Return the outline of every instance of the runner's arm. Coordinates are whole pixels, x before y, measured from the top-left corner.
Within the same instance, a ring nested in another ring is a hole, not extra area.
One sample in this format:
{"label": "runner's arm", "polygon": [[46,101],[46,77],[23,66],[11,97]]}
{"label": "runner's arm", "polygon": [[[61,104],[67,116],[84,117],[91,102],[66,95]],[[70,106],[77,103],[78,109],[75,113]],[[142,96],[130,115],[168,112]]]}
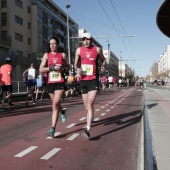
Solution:
{"label": "runner's arm", "polygon": [[97,47],[97,51],[100,59],[102,63],[101,66],[101,71],[104,72],[105,70],[106,60],[103,54],[103,50],[102,52],[101,48]]}
{"label": "runner's arm", "polygon": [[65,53],[62,53],[64,64],[64,70],[70,70],[70,64],[68,59]]}
{"label": "runner's arm", "polygon": [[45,53],[43,56],[39,69],[39,71],[43,73],[43,72],[47,72],[51,70],[48,69],[50,68],[46,66],[46,65],[48,58],[48,53]]}
{"label": "runner's arm", "polygon": [[80,48],[77,48],[75,54],[74,68],[76,71],[78,68],[78,63],[80,55]]}

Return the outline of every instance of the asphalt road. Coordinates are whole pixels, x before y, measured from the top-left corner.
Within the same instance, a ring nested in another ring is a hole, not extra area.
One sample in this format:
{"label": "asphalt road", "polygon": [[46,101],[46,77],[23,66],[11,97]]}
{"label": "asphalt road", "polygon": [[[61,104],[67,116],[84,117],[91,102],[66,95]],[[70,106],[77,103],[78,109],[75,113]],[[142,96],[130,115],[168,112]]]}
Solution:
{"label": "asphalt road", "polygon": [[95,107],[95,115],[92,128],[90,132],[91,136],[90,142],[85,140],[80,136],[86,123],[86,112],[83,105],[81,97],[66,98],[62,103],[63,106],[67,108],[67,113],[68,119],[66,123],[62,123],[60,117],[56,129],[56,137],[53,139],[47,136],[46,132],[48,131],[51,125],[51,103],[49,99],[44,100],[33,105],[25,106],[25,102],[14,102],[15,106],[11,107],[8,111],[0,112],[0,170],[35,170],[39,169],[44,170],[52,169],[59,170],[78,170],[82,169],[95,170],[137,170],[138,153],[140,133],[142,101],[143,95],[143,89],[132,87],[127,88],[121,88],[111,91],[100,92],[96,98]]}

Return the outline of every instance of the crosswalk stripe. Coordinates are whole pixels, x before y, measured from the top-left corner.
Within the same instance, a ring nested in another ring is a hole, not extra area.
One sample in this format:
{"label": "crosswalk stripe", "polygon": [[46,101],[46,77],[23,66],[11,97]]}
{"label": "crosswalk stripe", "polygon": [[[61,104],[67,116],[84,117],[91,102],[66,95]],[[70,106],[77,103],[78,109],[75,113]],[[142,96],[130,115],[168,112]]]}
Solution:
{"label": "crosswalk stripe", "polygon": [[22,157],[30,152],[38,147],[39,146],[32,146],[30,147],[16,155],[13,157]]}
{"label": "crosswalk stripe", "polygon": [[60,148],[55,148],[53,149],[42,157],[39,159],[47,160],[52,157],[52,156],[58,152],[60,152],[58,151],[62,149]]}
{"label": "crosswalk stripe", "polygon": [[93,121],[97,121],[101,118],[96,118],[94,119],[93,120]]}
{"label": "crosswalk stripe", "polygon": [[[61,134],[61,132],[57,132],[54,134],[54,138],[55,137]],[[53,139],[53,137],[49,136],[45,139]]]}
{"label": "crosswalk stripe", "polygon": [[86,117],[82,117],[82,118],[78,120],[82,120],[81,121],[86,119]]}
{"label": "crosswalk stripe", "polygon": [[69,125],[65,128],[70,128],[76,125],[77,124],[73,123]]}
{"label": "crosswalk stripe", "polygon": [[76,133],[74,134],[67,139],[68,140],[73,140],[80,134]]}
{"label": "crosswalk stripe", "polygon": [[102,113],[101,116],[103,116],[107,113]]}

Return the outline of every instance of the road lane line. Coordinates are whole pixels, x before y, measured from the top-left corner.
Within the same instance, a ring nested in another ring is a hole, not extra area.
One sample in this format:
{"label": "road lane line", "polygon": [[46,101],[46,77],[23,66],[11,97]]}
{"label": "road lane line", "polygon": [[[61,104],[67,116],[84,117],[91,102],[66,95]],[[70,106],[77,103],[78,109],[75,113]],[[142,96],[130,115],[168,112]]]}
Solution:
{"label": "road lane line", "polygon": [[[54,134],[54,138],[55,137],[61,134],[61,132],[57,132]],[[45,139],[53,139],[53,137],[49,136]]]}
{"label": "road lane line", "polygon": [[93,121],[97,121],[101,118],[96,118],[94,119],[93,120]]}
{"label": "road lane line", "polygon": [[24,156],[38,147],[39,146],[32,146],[30,147],[16,155],[13,157],[23,157]]}
{"label": "road lane line", "polygon": [[55,148],[53,149],[42,157],[39,159],[47,160],[52,157],[52,156],[58,152],[60,152],[58,151],[62,149],[60,148]]}
{"label": "road lane line", "polygon": [[75,133],[66,140],[73,140],[80,134],[77,133]]}
{"label": "road lane line", "polygon": [[111,110],[109,109],[105,110],[108,112]]}
{"label": "road lane line", "polygon": [[101,113],[101,116],[103,116],[107,113]]}
{"label": "road lane line", "polygon": [[97,109],[94,111],[99,111],[101,109]]}
{"label": "road lane line", "polygon": [[101,106],[101,108],[104,108],[106,106]]}
{"label": "road lane line", "polygon": [[85,117],[80,118],[82,119],[78,119],[81,121],[85,120],[87,118]]}
{"label": "road lane line", "polygon": [[70,128],[76,125],[77,124],[73,123],[69,125],[65,128]]}

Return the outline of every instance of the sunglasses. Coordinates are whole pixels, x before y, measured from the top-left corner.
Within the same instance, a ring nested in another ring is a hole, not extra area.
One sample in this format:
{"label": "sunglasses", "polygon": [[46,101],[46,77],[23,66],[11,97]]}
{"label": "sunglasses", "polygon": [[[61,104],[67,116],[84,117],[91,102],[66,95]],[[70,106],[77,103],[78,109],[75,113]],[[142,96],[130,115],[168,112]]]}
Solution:
{"label": "sunglasses", "polygon": [[81,41],[89,40],[91,40],[85,37],[81,39],[83,40]]}

